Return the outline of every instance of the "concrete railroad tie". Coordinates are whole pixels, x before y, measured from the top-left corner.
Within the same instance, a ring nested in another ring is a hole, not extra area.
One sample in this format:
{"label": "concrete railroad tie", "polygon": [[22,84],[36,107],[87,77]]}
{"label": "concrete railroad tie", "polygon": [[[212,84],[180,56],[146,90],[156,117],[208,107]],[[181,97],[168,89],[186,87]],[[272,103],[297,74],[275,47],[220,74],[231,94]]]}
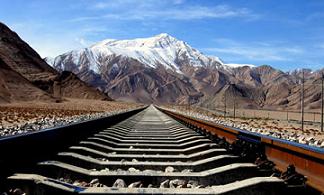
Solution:
{"label": "concrete railroad tie", "polygon": [[163,113],[153,106],[149,106],[148,108],[115,125],[105,127],[98,132],[61,152],[46,161],[38,162],[32,173],[16,173],[8,179],[13,183],[22,183],[35,191],[32,194],[67,194],[71,193],[88,194],[188,194],[277,194],[285,187],[283,181],[277,178],[264,176],[254,164],[245,162],[239,157],[232,155],[206,137],[185,126]]}

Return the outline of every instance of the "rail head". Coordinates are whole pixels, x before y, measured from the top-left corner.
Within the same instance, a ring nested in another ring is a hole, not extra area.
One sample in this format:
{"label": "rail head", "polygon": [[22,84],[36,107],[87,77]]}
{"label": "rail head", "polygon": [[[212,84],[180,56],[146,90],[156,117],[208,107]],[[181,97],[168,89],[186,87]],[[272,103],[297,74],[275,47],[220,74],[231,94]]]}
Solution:
{"label": "rail head", "polygon": [[178,120],[207,131],[220,137],[224,137],[229,143],[233,143],[236,139],[242,139],[249,142],[256,142],[264,146],[265,150],[265,154],[269,160],[273,161],[276,165],[276,168],[281,171],[285,171],[288,165],[293,164],[296,168],[296,170],[307,177],[307,184],[318,191],[324,192],[324,149],[277,138],[248,131],[218,124],[177,113],[158,107],[159,110]]}
{"label": "rail head", "polygon": [[45,159],[67,147],[74,143],[76,143],[82,139],[96,133],[102,129],[113,125],[124,120],[137,113],[147,108],[147,106],[139,108],[101,118],[78,122],[67,125],[47,129],[28,133],[0,138],[0,165],[2,168],[0,172],[6,172],[0,176],[2,177],[7,174],[10,174],[10,171],[14,169],[23,169],[23,167]]}
{"label": "rail head", "polygon": [[220,130],[225,132],[230,133],[239,137],[245,135],[243,136],[248,136],[256,138],[254,139],[259,139],[262,143],[272,145],[276,145],[283,148],[298,151],[305,154],[306,155],[310,155],[321,159],[324,160],[324,149],[322,148],[317,147],[303,144],[291,141],[278,138],[253,132],[246,130],[228,126],[214,123],[210,121],[208,121],[185,115],[177,113],[159,107],[157,108],[164,112],[170,114],[174,116],[178,116],[180,120],[187,119],[187,122],[193,122],[197,124],[210,127],[219,129]]}

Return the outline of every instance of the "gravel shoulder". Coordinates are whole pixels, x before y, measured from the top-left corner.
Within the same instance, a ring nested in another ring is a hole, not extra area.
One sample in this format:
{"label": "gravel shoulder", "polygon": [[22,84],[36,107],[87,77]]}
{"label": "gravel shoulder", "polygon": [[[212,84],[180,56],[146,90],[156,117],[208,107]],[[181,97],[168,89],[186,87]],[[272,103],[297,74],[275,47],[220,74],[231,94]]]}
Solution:
{"label": "gravel shoulder", "polygon": [[0,104],[0,136],[7,136],[25,133],[54,127],[97,118],[137,108],[143,106],[140,104],[110,101],[69,99],[66,100],[66,101],[59,103],[48,103],[32,101],[30,102],[20,102],[8,104]]}
{"label": "gravel shoulder", "polygon": [[297,123],[296,121],[290,122],[286,120],[271,119],[257,118],[239,118],[227,117],[225,118],[222,116],[217,115],[213,112],[208,111],[195,108],[196,109],[191,108],[190,110],[186,109],[183,107],[177,107],[174,106],[170,107],[165,107],[165,108],[178,113],[197,118],[213,122],[219,124],[237,128],[246,130],[270,136],[295,142],[312,146],[324,148],[324,132],[321,132],[317,125],[311,124],[306,124],[303,131],[301,128],[301,124]]}

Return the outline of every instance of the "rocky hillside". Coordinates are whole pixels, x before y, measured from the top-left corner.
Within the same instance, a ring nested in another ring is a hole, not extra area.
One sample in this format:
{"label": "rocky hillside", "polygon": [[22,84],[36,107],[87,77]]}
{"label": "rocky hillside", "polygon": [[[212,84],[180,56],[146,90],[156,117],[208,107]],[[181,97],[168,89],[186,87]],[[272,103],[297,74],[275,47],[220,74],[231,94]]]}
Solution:
{"label": "rocky hillside", "polygon": [[28,100],[26,101],[35,100],[50,100],[54,98],[49,95],[49,94],[36,87],[25,78],[15,71],[14,71],[8,66],[0,59],[0,103],[8,103],[14,101],[19,101]]}
{"label": "rocky hillside", "polygon": [[[299,93],[300,71],[286,73],[266,65],[257,67],[252,65],[226,64],[219,58],[205,55],[185,42],[177,39],[167,34],[163,33],[153,37],[128,40],[105,40],[84,49],[71,51],[47,60],[54,68],[60,71],[71,71],[77,75],[84,81],[106,92],[113,98],[140,102],[171,103],[183,104],[194,103],[209,107],[222,107],[225,95],[231,105],[235,96],[239,107],[250,108],[285,108],[296,109],[300,106]],[[315,108],[319,105],[318,86],[309,84],[318,82],[320,71],[315,72],[307,72],[307,85],[306,89],[307,107]]]}
{"label": "rocky hillside", "polygon": [[[1,23],[0,24],[0,58],[2,67],[7,67],[4,71],[9,71],[13,74],[8,75],[4,74],[2,82],[9,88],[9,80],[16,82],[15,79],[17,79],[17,83],[25,82],[24,85],[33,86],[33,88],[37,88],[42,91],[43,96],[55,98],[55,99],[65,97],[99,99],[110,99],[108,96],[90,86],[81,80],[74,74],[65,72],[63,73],[59,72],[50,66],[25,42],[14,32],[9,29],[8,27]],[[23,93],[25,90],[20,90],[16,93],[21,93],[28,99],[33,99],[33,93]],[[14,101],[16,96],[7,97],[4,93],[2,98]],[[22,100],[25,98],[21,97],[16,100]]]}

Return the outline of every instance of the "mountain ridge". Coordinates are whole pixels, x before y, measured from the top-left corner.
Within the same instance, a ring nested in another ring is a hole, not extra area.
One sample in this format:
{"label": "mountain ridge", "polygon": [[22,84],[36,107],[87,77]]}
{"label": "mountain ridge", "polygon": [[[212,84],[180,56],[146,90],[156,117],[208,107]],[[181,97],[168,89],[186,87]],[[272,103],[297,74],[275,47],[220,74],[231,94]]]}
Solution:
{"label": "mountain ridge", "polygon": [[[123,40],[111,39],[106,39],[90,46],[79,50],[75,50],[71,51],[73,53],[72,58],[78,57],[78,52],[84,52],[88,54],[96,53],[88,58],[94,58],[101,54],[108,55],[114,54],[119,55],[130,57],[150,67],[155,67],[160,64],[164,66],[173,70],[178,70],[177,64],[175,62],[177,57],[181,56],[182,54],[186,55],[187,54],[192,66],[202,66],[222,65],[230,67],[233,66],[237,67],[242,66],[254,66],[250,64],[239,65],[241,64],[227,64],[223,63],[219,57],[206,55],[196,49],[192,48],[188,43],[179,40],[166,33],[162,33],[152,37],[146,38],[140,38]],[[57,64],[56,60],[58,60],[56,56],[53,62],[50,58],[45,58],[52,64]],[[67,52],[59,56],[63,56],[71,52]],[[93,64],[99,63],[94,60],[92,63]],[[77,59],[74,59],[75,63],[78,63]]]}
{"label": "mountain ridge", "polygon": [[[52,66],[59,71],[68,70],[76,74],[84,81],[106,92],[114,98],[119,99],[143,102],[188,104],[193,103],[210,107],[220,107],[224,99],[225,92],[232,101],[234,95],[238,95],[237,100],[241,107],[250,108],[281,108],[298,109],[298,83],[300,79],[299,73],[289,74],[267,65],[257,66],[246,64],[226,64],[217,57],[209,57],[186,43],[167,34],[163,33],[153,37],[128,40],[105,40],[83,49],[70,51],[56,57],[53,62]],[[307,104],[312,107],[320,103],[317,97]],[[319,76],[313,76],[324,70],[320,70],[311,73],[307,78],[315,79]],[[309,94],[309,96],[319,96],[315,90],[314,95]]]}

